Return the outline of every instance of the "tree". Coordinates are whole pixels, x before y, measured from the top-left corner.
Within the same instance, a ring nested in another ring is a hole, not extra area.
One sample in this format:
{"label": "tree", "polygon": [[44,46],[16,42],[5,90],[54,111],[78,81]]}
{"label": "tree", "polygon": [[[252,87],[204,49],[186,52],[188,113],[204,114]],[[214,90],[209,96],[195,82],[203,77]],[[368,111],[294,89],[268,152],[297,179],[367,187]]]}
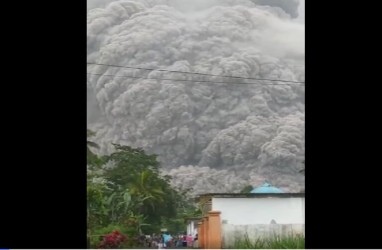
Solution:
{"label": "tree", "polygon": [[[145,153],[143,149],[124,146],[117,144],[113,144],[117,151],[108,156],[104,157],[104,161],[113,161],[114,167],[105,170],[105,178],[112,184],[111,189],[129,189],[131,196],[131,212],[142,215],[146,218],[148,223],[153,227],[160,225],[163,217],[175,217],[177,212],[176,209],[178,195],[176,190],[172,188],[169,181],[170,179],[166,177],[162,177],[159,170],[159,163],[156,155],[149,155]],[[150,227],[146,227],[148,230]]]}
{"label": "tree", "polygon": [[[195,205],[195,202],[187,195],[190,190],[176,190],[170,185],[171,177],[167,175],[161,175],[160,166],[156,155],[152,155],[146,154],[144,150],[140,148],[134,148],[117,144],[113,144],[115,148],[115,152],[109,155],[99,157],[90,150],[96,146],[88,139],[87,143],[88,149],[88,235],[92,236],[92,247],[96,240],[95,236],[100,234],[109,233],[113,230],[121,229],[124,233],[133,238],[139,234],[144,233],[156,233],[162,228],[167,228],[176,231],[183,231],[185,224],[184,218],[201,214]],[[88,138],[94,136],[94,132],[88,130]]]}
{"label": "tree", "polygon": [[[90,148],[97,148],[98,150],[99,146],[99,145],[91,141],[87,140],[87,148],[89,153],[90,151],[93,155],[94,153],[91,152]],[[88,129],[87,130],[87,138],[89,138],[95,136],[96,133]]]}
{"label": "tree", "polygon": [[88,129],[87,132],[87,164],[91,166],[99,166],[102,164],[102,160],[95,154],[91,151],[91,148],[94,148],[99,149],[99,145],[98,144],[94,142],[89,140],[89,138],[94,137],[96,133]]}
{"label": "tree", "polygon": [[155,177],[153,172],[149,170],[143,170],[139,175],[137,180],[134,182],[129,183],[128,185],[131,191],[131,194],[134,195],[140,196],[147,199],[147,203],[154,209],[155,209],[155,204],[162,203],[164,202],[164,198],[165,194],[161,189],[160,187],[160,183],[156,183],[158,184],[152,183],[155,181]]}
{"label": "tree", "polygon": [[244,187],[240,192],[241,193],[249,193],[253,190],[253,186],[252,185],[248,185]]}
{"label": "tree", "polygon": [[106,190],[107,190],[105,185],[99,183],[95,183],[91,181],[88,181],[87,186],[87,210],[88,228],[93,228],[99,226],[104,225],[108,223],[108,209],[105,202],[107,198],[106,195]]}

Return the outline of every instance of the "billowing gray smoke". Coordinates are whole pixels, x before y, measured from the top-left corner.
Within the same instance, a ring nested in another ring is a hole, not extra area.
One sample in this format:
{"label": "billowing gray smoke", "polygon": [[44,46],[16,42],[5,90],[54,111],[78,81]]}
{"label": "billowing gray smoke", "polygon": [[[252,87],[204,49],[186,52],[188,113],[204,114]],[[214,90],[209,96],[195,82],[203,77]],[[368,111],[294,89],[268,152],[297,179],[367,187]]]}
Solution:
{"label": "billowing gray smoke", "polygon": [[257,5],[268,6],[274,7],[282,9],[285,13],[289,14],[292,18],[297,18],[299,13],[298,14],[299,1],[297,0],[253,0],[251,1],[257,4]]}
{"label": "billowing gray smoke", "polygon": [[[112,151],[110,142],[142,147],[149,153],[156,153],[166,171],[174,177],[174,184],[195,187],[195,193],[236,191],[247,184],[259,185],[265,179],[290,192],[300,191],[304,184],[304,178],[298,172],[304,157],[304,96],[305,90],[303,84],[232,78],[115,67],[105,65],[120,65],[177,71],[267,79],[280,79],[292,81],[304,81],[304,24],[293,21],[290,16],[295,17],[294,12],[286,13],[287,5],[278,7],[260,6],[249,0],[136,0],[107,2],[95,1],[93,6],[102,6],[88,11],[88,61],[103,65],[88,64],[88,126],[97,132],[96,140],[102,147],[100,154]],[[189,81],[173,81],[160,79],[176,79]],[[292,7],[296,9],[295,1],[290,0]]]}

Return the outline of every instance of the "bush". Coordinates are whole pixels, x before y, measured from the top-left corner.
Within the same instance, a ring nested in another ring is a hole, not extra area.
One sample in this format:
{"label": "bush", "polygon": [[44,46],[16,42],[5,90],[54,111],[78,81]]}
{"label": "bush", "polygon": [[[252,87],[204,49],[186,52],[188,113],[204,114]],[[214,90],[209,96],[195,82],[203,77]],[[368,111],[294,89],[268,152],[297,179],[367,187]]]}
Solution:
{"label": "bush", "polygon": [[112,224],[105,227],[99,228],[94,230],[90,236],[90,248],[97,248],[100,243],[104,240],[104,236],[105,236],[111,233],[111,232],[118,231],[127,236],[126,231],[123,227],[119,225],[114,225]]}
{"label": "bush", "polygon": [[[95,249],[96,248],[132,248],[141,247],[138,238],[139,234],[135,228],[130,226],[126,226],[121,224],[111,224],[101,228],[95,229],[89,240],[90,241],[89,248]],[[126,237],[125,241],[116,241],[116,240],[122,238],[116,237],[118,233]],[[108,244],[115,241],[120,243],[117,247],[110,247],[114,244]]]}
{"label": "bush", "polygon": [[98,248],[107,249],[113,249],[120,248],[122,245],[127,239],[128,238],[124,235],[119,232],[121,231],[116,230],[111,233],[104,236],[102,241],[99,243]]}

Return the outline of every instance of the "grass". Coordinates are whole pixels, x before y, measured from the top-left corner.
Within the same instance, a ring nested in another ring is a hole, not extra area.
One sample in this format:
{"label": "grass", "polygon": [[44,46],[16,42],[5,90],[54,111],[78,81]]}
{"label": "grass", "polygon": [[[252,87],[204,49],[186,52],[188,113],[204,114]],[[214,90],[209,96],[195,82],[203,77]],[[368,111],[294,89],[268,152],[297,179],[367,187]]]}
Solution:
{"label": "grass", "polygon": [[237,249],[305,249],[305,237],[301,235],[279,236],[275,236],[268,238],[259,238],[255,240],[250,239],[247,233],[246,233],[243,239],[236,239],[233,246],[228,248]]}

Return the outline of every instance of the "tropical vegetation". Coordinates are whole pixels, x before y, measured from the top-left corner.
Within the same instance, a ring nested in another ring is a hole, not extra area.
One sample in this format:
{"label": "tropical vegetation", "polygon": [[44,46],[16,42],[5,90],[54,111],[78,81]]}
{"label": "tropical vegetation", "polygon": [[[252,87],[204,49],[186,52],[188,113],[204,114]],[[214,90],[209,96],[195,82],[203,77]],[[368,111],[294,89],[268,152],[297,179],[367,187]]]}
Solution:
{"label": "tropical vegetation", "polygon": [[185,222],[184,218],[201,214],[192,198],[188,197],[188,190],[178,190],[171,186],[171,176],[161,174],[161,167],[156,155],[147,154],[143,149],[130,147],[125,145],[113,144],[115,151],[108,155],[100,156],[93,151],[100,147],[90,139],[96,134],[88,129],[87,154],[87,202],[88,248],[131,248],[140,247],[139,236],[143,234],[159,234],[162,227],[175,234],[185,230]]}

